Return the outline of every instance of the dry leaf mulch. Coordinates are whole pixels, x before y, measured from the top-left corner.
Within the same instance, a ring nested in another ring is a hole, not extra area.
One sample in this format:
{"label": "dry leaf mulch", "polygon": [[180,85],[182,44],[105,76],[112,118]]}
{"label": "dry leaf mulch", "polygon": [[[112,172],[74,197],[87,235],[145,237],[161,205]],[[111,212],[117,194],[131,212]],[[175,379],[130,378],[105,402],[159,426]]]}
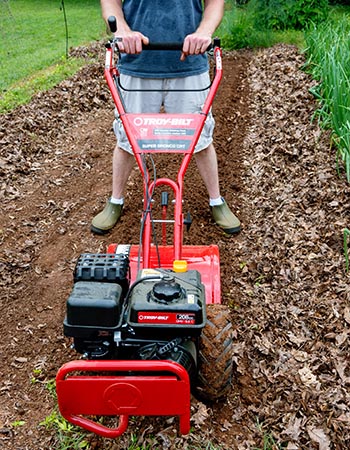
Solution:
{"label": "dry leaf mulch", "polygon": [[[255,416],[264,431],[273,435],[275,442],[285,443],[287,449],[316,448],[324,450],[332,448],[345,449],[350,447],[349,345],[350,321],[350,296],[349,277],[346,273],[343,245],[343,229],[349,225],[349,187],[342,177],[337,176],[335,165],[335,150],[330,148],[328,134],[320,130],[316,120],[311,121],[317,106],[308,90],[313,83],[302,69],[305,60],[294,48],[281,45],[258,53],[250,65],[249,77],[252,94],[251,112],[252,120],[245,143],[244,209],[249,212],[239,247],[239,258],[243,275],[232,281],[239,286],[242,294],[238,307],[240,322],[238,326],[238,341],[236,349],[237,370],[244,381],[244,388],[255,387],[252,404],[248,407],[251,419]],[[239,408],[236,419],[246,421],[246,412]]]}

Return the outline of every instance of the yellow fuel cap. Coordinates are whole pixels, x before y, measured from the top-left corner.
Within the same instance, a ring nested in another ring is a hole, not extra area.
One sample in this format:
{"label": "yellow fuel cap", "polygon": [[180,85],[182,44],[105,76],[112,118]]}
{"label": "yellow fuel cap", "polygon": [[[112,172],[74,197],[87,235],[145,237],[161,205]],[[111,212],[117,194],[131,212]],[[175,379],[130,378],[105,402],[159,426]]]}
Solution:
{"label": "yellow fuel cap", "polygon": [[185,260],[174,260],[173,263],[173,271],[179,273],[188,271],[187,270],[187,261]]}

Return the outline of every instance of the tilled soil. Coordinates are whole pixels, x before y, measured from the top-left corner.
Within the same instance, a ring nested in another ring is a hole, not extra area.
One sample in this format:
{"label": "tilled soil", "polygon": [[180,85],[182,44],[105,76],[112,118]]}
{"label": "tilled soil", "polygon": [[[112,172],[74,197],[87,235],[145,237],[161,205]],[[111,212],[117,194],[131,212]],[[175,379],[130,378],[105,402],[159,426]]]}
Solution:
{"label": "tilled soil", "polygon": [[[235,339],[233,387],[226,401],[211,405],[192,400],[192,433],[179,437],[174,419],[139,418],[132,421],[129,433],[114,441],[86,434],[90,448],[123,449],[138,441],[140,448],[189,449],[209,448],[209,442],[224,450],[262,448],[279,444],[288,449],[345,449],[350,447],[350,419],[348,338],[350,333],[349,277],[345,270],[343,231],[349,220],[349,187],[336,171],[335,151],[331,147],[328,133],[321,131],[314,116],[317,106],[309,91],[313,83],[301,69],[305,61],[294,47],[280,45],[268,50],[232,52],[224,55],[224,78],[213,108],[216,120],[215,144],[218,155],[222,193],[242,221],[243,231],[237,236],[227,238],[213,225],[203,184],[192,162],[185,179],[184,211],[191,211],[193,223],[183,242],[192,245],[218,244],[220,251],[223,302],[231,308]],[[78,256],[84,252],[104,252],[109,243],[138,244],[143,189],[137,168],[129,179],[124,216],[109,236],[99,237],[90,234],[90,220],[103,206],[110,192],[112,150],[116,141],[112,132],[113,106],[103,78],[102,64],[89,65],[76,76],[10,114],[0,116],[0,193],[2,213],[0,219],[0,273],[2,325],[0,331],[0,449],[62,449],[62,439],[54,428],[41,425],[51,414],[57,404],[48,387],[62,364],[77,357],[62,334],[65,303],[72,286],[72,272]],[[176,173],[177,164],[160,160],[159,172]],[[100,53],[97,45],[92,49],[77,49],[80,54]]]}

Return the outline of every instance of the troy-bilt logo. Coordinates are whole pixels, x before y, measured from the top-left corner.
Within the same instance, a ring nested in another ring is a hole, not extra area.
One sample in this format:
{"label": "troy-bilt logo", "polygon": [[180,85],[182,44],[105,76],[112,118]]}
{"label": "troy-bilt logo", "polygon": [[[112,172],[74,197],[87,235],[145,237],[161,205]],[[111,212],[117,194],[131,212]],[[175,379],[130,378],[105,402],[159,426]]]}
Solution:
{"label": "troy-bilt logo", "polygon": [[169,317],[170,316],[164,315],[157,315],[143,314],[139,314],[138,318],[140,322],[152,321],[168,321]]}
{"label": "troy-bilt logo", "polygon": [[134,125],[138,127],[143,126],[189,126],[194,120],[195,119],[189,118],[167,118],[147,117],[136,117],[134,120]]}

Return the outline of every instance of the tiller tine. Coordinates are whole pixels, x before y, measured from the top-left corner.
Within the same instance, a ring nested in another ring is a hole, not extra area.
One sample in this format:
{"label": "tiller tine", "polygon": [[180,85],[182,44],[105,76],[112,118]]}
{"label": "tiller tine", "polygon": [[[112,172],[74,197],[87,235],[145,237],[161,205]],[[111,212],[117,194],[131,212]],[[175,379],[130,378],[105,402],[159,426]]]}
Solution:
{"label": "tiller tine", "polygon": [[[179,416],[180,434],[188,434],[190,430],[190,383],[187,371],[179,364],[169,361],[78,361],[68,362],[60,368],[56,378],[56,388],[60,412],[65,419],[73,424],[107,438],[116,438],[126,431],[128,424],[129,416],[146,416],[150,415]],[[118,428],[109,428],[84,416],[120,416]]]}

